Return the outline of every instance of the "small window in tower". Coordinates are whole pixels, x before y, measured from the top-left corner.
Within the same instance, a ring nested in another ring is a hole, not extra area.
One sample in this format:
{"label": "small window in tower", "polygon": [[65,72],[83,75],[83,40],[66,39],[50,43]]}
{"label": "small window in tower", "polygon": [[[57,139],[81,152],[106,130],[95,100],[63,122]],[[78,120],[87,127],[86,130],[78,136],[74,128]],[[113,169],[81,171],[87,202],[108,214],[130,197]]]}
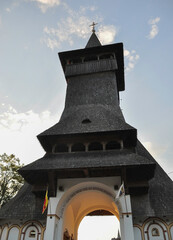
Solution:
{"label": "small window in tower", "polygon": [[71,149],[72,152],[84,152],[85,150],[85,145],[81,143],[77,143],[73,145]]}
{"label": "small window in tower", "polygon": [[121,146],[119,142],[115,141],[111,141],[107,143],[106,146],[106,150],[110,150],[121,149]]}
{"label": "small window in tower", "polygon": [[29,233],[29,237],[31,238],[35,238],[36,234],[36,231],[35,230],[31,230]]}
{"label": "small window in tower", "polygon": [[96,56],[89,56],[84,58],[84,62],[93,61],[99,60],[98,59],[98,57]]}
{"label": "small window in tower", "polygon": [[54,153],[57,153],[68,152],[68,146],[65,144],[57,144],[54,149]]}
{"label": "small window in tower", "polygon": [[88,151],[92,151],[103,150],[103,145],[101,143],[97,142],[93,142],[91,143],[90,143],[88,147]]}
{"label": "small window in tower", "polygon": [[157,228],[153,228],[152,231],[152,236],[160,236],[159,230]]}
{"label": "small window in tower", "polygon": [[86,124],[91,123],[90,119],[87,118],[87,119],[82,120],[82,124]]}

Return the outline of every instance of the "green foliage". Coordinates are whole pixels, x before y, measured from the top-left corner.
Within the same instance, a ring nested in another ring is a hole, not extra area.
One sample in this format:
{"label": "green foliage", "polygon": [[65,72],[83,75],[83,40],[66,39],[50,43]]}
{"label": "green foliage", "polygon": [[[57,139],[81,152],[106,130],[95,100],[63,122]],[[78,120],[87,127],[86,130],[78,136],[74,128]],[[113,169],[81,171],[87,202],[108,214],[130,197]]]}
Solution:
{"label": "green foliage", "polygon": [[15,157],[16,156],[12,154],[8,156],[5,152],[3,155],[0,155],[0,208],[6,203],[13,197],[14,197],[23,184],[24,182],[24,180],[18,172],[18,171],[23,165],[21,164],[19,159]]}

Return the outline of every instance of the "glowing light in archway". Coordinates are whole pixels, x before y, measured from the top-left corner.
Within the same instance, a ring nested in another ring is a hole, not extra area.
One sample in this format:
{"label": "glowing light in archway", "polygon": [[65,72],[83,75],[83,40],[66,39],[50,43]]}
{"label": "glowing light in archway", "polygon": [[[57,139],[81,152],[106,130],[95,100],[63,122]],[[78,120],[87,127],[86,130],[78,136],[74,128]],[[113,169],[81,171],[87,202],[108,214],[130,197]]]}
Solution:
{"label": "glowing light in archway", "polygon": [[120,228],[119,220],[113,215],[109,216],[88,216],[84,217],[79,226],[78,233],[78,240],[110,240],[117,237],[119,228]]}

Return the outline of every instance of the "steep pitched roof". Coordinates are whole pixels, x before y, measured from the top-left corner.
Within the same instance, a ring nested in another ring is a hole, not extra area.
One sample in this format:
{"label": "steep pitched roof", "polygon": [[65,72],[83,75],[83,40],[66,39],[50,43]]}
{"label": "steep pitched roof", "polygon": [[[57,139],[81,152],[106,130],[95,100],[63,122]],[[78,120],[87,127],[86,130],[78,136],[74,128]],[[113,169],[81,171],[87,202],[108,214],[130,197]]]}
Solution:
{"label": "steep pitched roof", "polygon": [[133,194],[131,197],[131,201],[132,207],[133,217],[140,217],[140,219],[146,218],[149,217],[158,217],[169,216],[173,216],[173,182],[161,167],[151,155],[139,141],[138,140],[137,146],[137,150],[139,154],[148,158],[155,162],[156,165],[154,177],[149,181],[149,190],[148,194],[142,194],[134,196]]}
{"label": "steep pitched roof", "polygon": [[154,177],[149,181],[149,190],[148,194],[144,194],[133,196],[131,196],[131,200],[133,216],[136,217],[140,217],[140,219],[150,217],[154,217],[173,216],[173,183],[172,181],[156,161],[156,168]]}
{"label": "steep pitched roof", "polygon": [[95,33],[96,32],[93,32],[89,39],[89,40],[85,48],[87,48],[101,46],[101,44]]}
{"label": "steep pitched roof", "polygon": [[[75,134],[84,133],[101,132],[112,131],[125,130],[129,130],[136,129],[131,126],[125,122],[122,116],[120,108],[118,106],[117,108],[99,104],[93,105],[95,104],[92,104],[88,105],[80,105],[69,108],[68,107],[68,111],[64,112],[59,122],[52,127],[48,129],[42,133],[38,135],[38,137],[46,135],[52,135]],[[84,119],[89,119],[90,123],[86,124],[82,124]]]}
{"label": "steep pitched roof", "polygon": [[[103,133],[103,132],[120,131],[125,131],[136,137],[136,129],[126,123],[119,105],[118,93],[116,80],[115,73],[110,71],[111,72],[93,74],[91,75],[85,75],[74,77],[69,80],[67,88],[65,107],[59,122],[50,128],[38,135],[39,140],[45,150],[48,151],[48,145],[50,141],[51,143],[50,136],[62,136],[74,134],[89,134],[98,132]],[[87,118],[89,120],[87,124],[84,123]]]}
{"label": "steep pitched roof", "polygon": [[23,187],[22,187],[14,198],[13,198],[6,204],[0,209],[0,219],[16,219],[35,220],[39,220],[46,219],[46,214],[43,215],[42,212],[42,208],[44,199],[36,198],[32,191],[31,192],[32,186],[27,183],[25,183]]}

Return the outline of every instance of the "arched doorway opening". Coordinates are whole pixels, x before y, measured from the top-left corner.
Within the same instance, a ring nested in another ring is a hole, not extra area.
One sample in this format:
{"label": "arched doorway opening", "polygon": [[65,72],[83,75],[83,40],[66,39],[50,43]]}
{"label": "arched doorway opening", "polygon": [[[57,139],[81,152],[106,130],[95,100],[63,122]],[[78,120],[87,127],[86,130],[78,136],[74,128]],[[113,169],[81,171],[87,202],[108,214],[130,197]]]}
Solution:
{"label": "arched doorway opening", "polygon": [[89,240],[87,239],[94,240],[103,240],[107,239],[108,240],[115,239],[117,238],[120,231],[120,224],[118,218],[111,213],[101,209],[102,210],[95,211],[89,214],[83,218],[79,226],[78,231],[78,240]]}
{"label": "arched doorway opening", "polygon": [[61,224],[59,224],[58,231],[59,235],[58,239],[65,240],[78,240],[78,229],[81,222],[84,217],[93,212],[97,212],[101,210],[115,216],[119,221],[119,212],[121,212],[121,206],[117,206],[115,203],[115,191],[111,188],[105,184],[96,182],[83,182],[72,187],[68,190],[64,194],[60,200],[57,207],[56,213],[61,219]]}

